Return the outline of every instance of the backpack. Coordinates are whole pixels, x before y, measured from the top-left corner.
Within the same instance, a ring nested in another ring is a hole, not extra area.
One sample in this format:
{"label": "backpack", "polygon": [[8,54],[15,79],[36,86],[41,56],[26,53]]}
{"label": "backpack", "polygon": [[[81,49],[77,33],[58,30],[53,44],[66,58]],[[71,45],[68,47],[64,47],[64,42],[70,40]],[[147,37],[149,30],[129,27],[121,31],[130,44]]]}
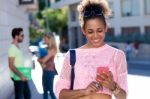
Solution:
{"label": "backpack", "polygon": [[71,76],[70,80],[71,78],[70,90],[73,90],[74,82],[75,74],[74,70],[74,66],[76,61],[76,53],[75,49],[70,49],[70,62],[71,68],[71,72],[70,76],[71,74],[70,78]]}

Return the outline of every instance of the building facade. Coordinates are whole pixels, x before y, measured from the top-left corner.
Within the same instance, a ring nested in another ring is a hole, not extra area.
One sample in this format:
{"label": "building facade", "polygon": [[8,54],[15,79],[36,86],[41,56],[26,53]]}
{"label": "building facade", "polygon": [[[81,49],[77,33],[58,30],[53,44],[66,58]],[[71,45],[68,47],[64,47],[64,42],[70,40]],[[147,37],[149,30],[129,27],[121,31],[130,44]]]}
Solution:
{"label": "building facade", "polygon": [[[11,32],[13,28],[18,27],[22,27],[24,31],[24,41],[20,48],[23,50],[24,54],[25,54],[29,52],[28,48],[29,44],[29,33],[28,29],[29,27],[29,22],[27,8],[23,7],[21,6],[23,5],[19,5],[19,0],[0,0],[0,98],[3,99],[11,99],[10,96],[12,96],[13,90],[13,84],[11,80],[10,81],[8,66],[8,49],[12,41]],[[9,92],[8,90],[9,88]]]}
{"label": "building facade", "polygon": [[[108,33],[111,35],[118,35],[126,33],[130,34],[133,33],[138,33],[142,34],[146,33],[150,33],[150,8],[149,3],[150,5],[150,0],[108,0],[110,6],[112,10],[112,15],[108,20],[109,26]],[[52,8],[56,8],[54,9],[60,8],[64,6],[68,6],[69,7],[68,22],[68,30],[69,42],[69,46],[70,48],[74,48],[79,46],[85,43],[85,39],[82,34],[80,28],[78,20],[78,14],[76,8],[78,4],[81,0],[53,0],[52,4]]]}

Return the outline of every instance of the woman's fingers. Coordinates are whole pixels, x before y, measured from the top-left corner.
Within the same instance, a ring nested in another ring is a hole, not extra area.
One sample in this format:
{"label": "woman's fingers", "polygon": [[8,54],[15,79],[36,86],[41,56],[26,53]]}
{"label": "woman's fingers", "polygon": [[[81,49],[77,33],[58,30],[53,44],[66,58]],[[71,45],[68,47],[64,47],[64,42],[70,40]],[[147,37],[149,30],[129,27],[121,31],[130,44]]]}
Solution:
{"label": "woman's fingers", "polygon": [[108,76],[112,81],[113,79],[113,75],[111,71],[109,71],[109,76]]}
{"label": "woman's fingers", "polygon": [[91,84],[92,89],[94,89],[94,91],[98,91],[98,89],[99,85],[95,82],[93,81]]}
{"label": "woman's fingers", "polygon": [[103,74],[97,74],[96,80],[101,81],[102,81],[108,78],[107,74],[105,73],[101,73]]}
{"label": "woman's fingers", "polygon": [[87,88],[88,91],[92,93],[95,92],[97,92],[99,90],[100,86],[97,82],[93,81],[94,82],[91,82]]}
{"label": "woman's fingers", "polygon": [[110,72],[99,74],[98,73],[96,79],[100,84],[101,82],[102,86],[108,88],[108,89],[112,87],[110,86],[113,86],[113,81],[114,83],[113,76],[113,75],[111,71],[108,71]]}
{"label": "woman's fingers", "polygon": [[101,74],[97,74],[97,75],[96,79],[101,80],[107,80],[108,79],[113,80],[113,75],[111,71],[107,72],[109,73],[105,73],[105,72]]}
{"label": "woman's fingers", "polygon": [[109,88],[109,81],[106,80],[101,82],[102,84],[102,86],[106,87],[104,88]]}

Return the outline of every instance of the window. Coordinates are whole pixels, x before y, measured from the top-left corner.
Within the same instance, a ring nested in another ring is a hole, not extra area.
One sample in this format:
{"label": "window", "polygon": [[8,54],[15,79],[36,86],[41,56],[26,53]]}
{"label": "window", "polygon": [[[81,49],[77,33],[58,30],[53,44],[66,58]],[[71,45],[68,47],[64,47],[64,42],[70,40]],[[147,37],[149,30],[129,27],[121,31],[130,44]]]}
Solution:
{"label": "window", "polygon": [[150,26],[145,26],[145,33],[150,33]]}
{"label": "window", "polygon": [[140,10],[139,5],[140,7],[139,0],[121,0],[122,16],[134,16],[139,15],[140,11],[139,13]]}
{"label": "window", "polygon": [[61,0],[56,0],[54,1],[59,2]]}
{"label": "window", "polygon": [[112,18],[113,18],[115,14],[114,13],[114,7],[113,2],[109,2],[109,5],[112,12],[111,14],[113,14],[109,17]]}
{"label": "window", "polygon": [[132,33],[140,33],[140,27],[122,27],[122,34],[125,35],[132,35]]}
{"label": "window", "polygon": [[108,28],[107,33],[108,36],[114,36],[114,28]]}
{"label": "window", "polygon": [[126,41],[132,41],[141,40],[141,38],[140,27],[122,27],[122,39],[124,39]]}
{"label": "window", "polygon": [[71,12],[71,21],[76,21],[76,12],[77,11],[73,10]]}
{"label": "window", "polygon": [[34,2],[34,0],[19,0],[19,4],[21,5],[26,4],[33,4]]}
{"label": "window", "polygon": [[145,31],[144,38],[145,42],[150,43],[150,26],[145,26]]}
{"label": "window", "polygon": [[74,27],[70,28],[72,29],[71,37],[72,35],[71,39],[72,37],[72,44],[73,48],[77,48],[79,44],[78,39],[78,27]]}
{"label": "window", "polygon": [[105,41],[111,42],[109,41],[115,41],[114,37],[115,38],[114,32],[114,28],[112,26],[110,29],[109,27],[106,34]]}
{"label": "window", "polygon": [[150,14],[150,0],[145,0],[145,12],[146,14]]}

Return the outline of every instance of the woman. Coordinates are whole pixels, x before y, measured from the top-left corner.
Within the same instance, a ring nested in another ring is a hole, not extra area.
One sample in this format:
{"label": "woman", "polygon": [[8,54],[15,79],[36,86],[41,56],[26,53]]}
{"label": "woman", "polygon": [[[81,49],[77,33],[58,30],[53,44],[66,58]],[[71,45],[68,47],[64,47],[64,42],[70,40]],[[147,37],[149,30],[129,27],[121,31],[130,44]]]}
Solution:
{"label": "woman", "polygon": [[53,35],[51,34],[45,34],[44,37],[44,41],[46,45],[47,43],[48,48],[47,46],[48,53],[45,57],[41,58],[38,59],[38,60],[40,63],[43,69],[43,74],[42,78],[43,90],[44,90],[43,99],[48,99],[48,91],[49,91],[51,98],[52,99],[56,99],[55,95],[53,91],[53,85],[54,77],[56,74],[57,73],[55,67],[54,58],[57,52],[57,49],[55,39]]}
{"label": "woman", "polygon": [[[70,74],[71,68],[69,60],[70,59],[69,52],[66,55],[64,60],[64,64],[62,69],[59,81],[56,84],[56,96],[60,99],[112,99],[113,94],[114,95],[116,99],[126,99],[127,95],[127,67],[126,60],[124,52],[118,49],[114,48],[110,46],[104,42],[105,36],[106,31],[107,33],[107,28],[106,17],[109,16],[110,10],[106,1],[107,0],[82,0],[80,4],[78,6],[79,16],[81,28],[84,35],[87,39],[87,43],[79,48],[76,49],[76,54],[75,73],[74,86],[74,90],[69,90],[70,86]],[[100,70],[99,69],[104,72],[96,72]]]}

